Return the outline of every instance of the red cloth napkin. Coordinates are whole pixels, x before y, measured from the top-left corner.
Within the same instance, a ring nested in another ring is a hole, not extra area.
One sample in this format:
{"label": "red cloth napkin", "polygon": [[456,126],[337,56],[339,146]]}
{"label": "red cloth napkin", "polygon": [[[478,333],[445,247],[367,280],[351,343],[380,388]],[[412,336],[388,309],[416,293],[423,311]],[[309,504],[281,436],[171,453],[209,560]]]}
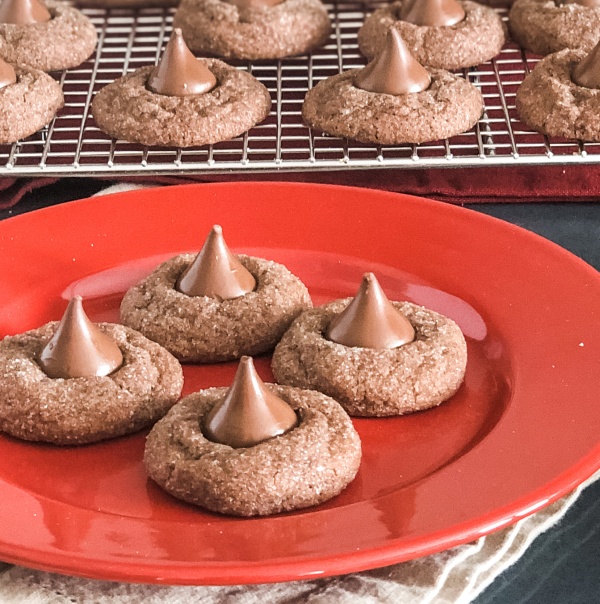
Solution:
{"label": "red cloth napkin", "polygon": [[11,207],[21,200],[24,195],[37,188],[56,182],[58,178],[29,179],[7,178],[0,178],[0,209],[6,209]]}

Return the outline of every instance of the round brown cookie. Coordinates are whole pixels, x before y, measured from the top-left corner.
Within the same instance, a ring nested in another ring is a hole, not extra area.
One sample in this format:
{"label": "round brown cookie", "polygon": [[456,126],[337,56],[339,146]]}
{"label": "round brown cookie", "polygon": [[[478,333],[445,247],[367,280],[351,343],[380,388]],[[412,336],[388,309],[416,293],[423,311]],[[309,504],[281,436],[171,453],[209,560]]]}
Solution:
{"label": "round brown cookie", "polygon": [[461,330],[452,320],[435,312],[407,302],[391,302],[409,320],[415,331],[415,341],[394,349],[375,349],[345,346],[326,339],[323,334],[331,318],[345,308],[352,299],[344,299],[306,311],[295,321],[277,346],[272,358],[272,370],[277,382],[303,388],[315,389],[337,400],[349,414],[357,416],[383,416],[400,415],[436,406],[451,397],[458,389],[464,377],[467,359],[466,344]]}
{"label": "round brown cookie", "polygon": [[64,445],[90,443],[134,432],[150,425],[164,415],[180,395],[183,384],[182,368],[174,357],[161,347],[128,327],[104,323],[96,324],[117,342],[124,359],[122,366],[110,375],[103,377],[85,377],[65,379],[48,377],[37,362],[38,357],[56,330],[59,322],[52,322],[34,330],[6,338],[0,342],[0,430],[22,439],[47,442]]}
{"label": "round brown cookie", "polygon": [[512,6],[509,15],[509,29],[512,37],[518,44],[531,51],[543,55],[555,52],[567,48],[583,48],[590,50],[600,41],[600,7],[588,7],[576,4],[557,4],[552,0],[516,0]]}
{"label": "round brown cookie", "polygon": [[76,4],[80,6],[105,7],[142,7],[140,8],[159,6],[176,6],[179,2],[179,0],[77,0]]}
{"label": "round brown cookie", "polygon": [[0,24],[0,57],[10,63],[27,66],[44,71],[61,70],[78,66],[94,52],[97,40],[96,30],[91,21],[76,9],[65,4],[49,0],[46,4],[52,18],[47,22],[23,25],[9,24]]}
{"label": "round brown cookie", "polygon": [[548,135],[579,139],[587,141],[600,141],[600,121],[596,118],[600,113],[600,89],[593,89],[580,86],[574,83],[571,78],[571,69],[589,53],[582,49],[573,50],[565,49],[550,55],[541,60],[530,74],[525,78],[516,95],[516,107],[521,120],[531,128]]}
{"label": "round brown cookie", "polygon": [[27,68],[15,68],[17,79],[15,83],[0,89],[0,143],[11,143],[29,136],[49,123],[64,103],[63,93],[59,84],[49,75],[39,70]]}
{"label": "round brown cookie", "polygon": [[267,385],[296,411],[299,419],[297,426],[288,432],[248,448],[235,448],[207,440],[202,431],[203,420],[215,404],[225,396],[228,388],[212,388],[184,397],[152,430],[147,438],[144,460],[149,476],[173,496],[216,512],[240,516],[266,515],[316,505],[335,496],[353,480],[360,464],[361,452],[360,441],[350,419],[338,403],[321,393],[284,386]]}
{"label": "round brown cookie", "polygon": [[250,74],[236,69],[216,59],[202,59],[217,78],[217,87],[204,94],[181,96],[169,96],[156,93],[147,88],[147,83],[154,66],[145,67],[123,77],[101,89],[93,99],[92,112],[98,126],[113,137],[152,146],[157,145],[185,147],[211,144],[238,136],[266,118],[270,112],[271,100],[268,90]]}
{"label": "round brown cookie", "polygon": [[310,126],[336,136],[348,138],[363,142],[381,144],[418,143],[443,139],[466,131],[475,125],[482,113],[484,106],[481,94],[477,88],[462,78],[444,70],[430,69],[431,85],[425,91],[397,96],[366,91],[354,86],[354,76],[361,70],[355,69],[323,80],[307,93],[302,110],[304,121]]}
{"label": "round brown cookie", "polygon": [[459,1],[465,12],[465,19],[451,26],[432,27],[428,26],[419,26],[400,19],[400,11],[404,1],[398,1],[377,10],[366,19],[358,34],[358,42],[361,52],[370,59],[381,51],[385,42],[387,32],[391,26],[397,29],[413,55],[423,65],[444,69],[456,69],[478,65],[496,56],[500,51],[505,41],[505,29],[498,14],[491,8],[469,0]]}
{"label": "round brown cookie", "polygon": [[178,291],[174,285],[195,256],[191,254],[183,254],[169,260],[158,267],[146,278],[125,293],[121,306],[121,321],[162,345],[182,361],[208,363],[230,360],[246,355],[253,356],[272,350],[290,324],[303,310],[312,306],[308,291],[301,281],[282,265],[268,260],[241,255],[237,257],[245,268],[253,275],[257,282],[256,290],[237,298],[222,301],[204,296],[189,296]]}
{"label": "round brown cookie", "polygon": [[306,53],[326,42],[331,30],[331,25],[325,6],[318,0],[288,0],[271,7],[251,7],[242,9],[233,4],[219,0],[182,0],[175,15],[173,25],[182,29],[184,38],[190,49],[203,53],[212,54],[229,58],[252,59],[268,59],[279,58]]}

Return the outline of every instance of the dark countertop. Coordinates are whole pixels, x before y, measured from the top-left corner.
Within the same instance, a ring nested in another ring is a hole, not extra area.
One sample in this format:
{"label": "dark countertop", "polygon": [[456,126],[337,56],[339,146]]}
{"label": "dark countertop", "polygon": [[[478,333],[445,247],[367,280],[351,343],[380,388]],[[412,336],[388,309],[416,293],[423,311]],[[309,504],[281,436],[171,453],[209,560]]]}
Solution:
{"label": "dark countertop", "polygon": [[[484,593],[475,600],[475,604],[571,604],[600,602],[600,480],[586,489],[561,522],[538,538],[519,561],[498,578]],[[550,202],[534,204],[510,204],[506,203],[472,204],[467,207],[521,226],[553,241],[580,257],[596,268],[600,270],[600,203],[575,203]],[[71,179],[29,193],[12,209],[0,211],[0,220],[50,205],[89,196],[107,185],[91,179]]]}

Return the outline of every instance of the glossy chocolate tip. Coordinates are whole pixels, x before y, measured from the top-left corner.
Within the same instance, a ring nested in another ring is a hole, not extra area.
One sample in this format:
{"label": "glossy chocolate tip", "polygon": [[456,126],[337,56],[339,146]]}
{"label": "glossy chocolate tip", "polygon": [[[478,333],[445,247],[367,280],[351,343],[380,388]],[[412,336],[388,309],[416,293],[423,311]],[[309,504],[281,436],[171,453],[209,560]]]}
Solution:
{"label": "glossy chocolate tip", "polygon": [[397,348],[413,341],[415,337],[415,331],[408,319],[389,301],[373,273],[366,273],[363,277],[357,294],[344,310],[331,319],[325,331],[325,337],[334,342],[350,347],[357,347],[377,349],[390,349]]}
{"label": "glossy chocolate tip", "polygon": [[269,390],[258,376],[251,357],[243,356],[240,361],[234,380],[224,399],[216,404],[207,415],[204,422],[203,432],[209,440],[236,448],[250,447],[285,433],[297,425],[297,416],[293,409],[282,399]]}
{"label": "glossy chocolate tip", "polygon": [[427,89],[432,81],[428,71],[413,57],[398,31],[392,27],[388,32],[382,52],[378,55],[364,68],[357,73],[354,79],[354,86],[366,91],[383,94],[397,95],[420,92]]}
{"label": "glossy chocolate tip", "polygon": [[180,28],[175,27],[159,63],[151,73],[148,82],[148,88],[155,93],[170,96],[184,96],[204,94],[213,89],[217,83],[216,78],[203,61],[196,58],[186,45]]}
{"label": "glossy chocolate tip", "polygon": [[16,73],[14,67],[0,58],[0,90],[10,85],[15,84],[17,80]]}
{"label": "glossy chocolate tip", "polygon": [[591,89],[600,89],[600,42],[591,50],[591,52],[572,68],[571,77],[572,81],[579,86]]}
{"label": "glossy chocolate tip", "polygon": [[0,4],[0,23],[20,25],[27,25],[46,22],[51,19],[51,15],[45,5],[37,0],[3,0]]}
{"label": "glossy chocolate tip", "polygon": [[419,26],[442,27],[446,27],[454,25],[464,20],[466,15],[463,7],[455,0],[405,0],[402,5],[400,12],[400,19]]}
{"label": "glossy chocolate tip", "polygon": [[70,301],[54,335],[39,355],[39,363],[44,372],[51,378],[101,377],[108,375],[120,367],[124,361],[121,351],[115,341],[90,321],[83,308],[81,296],[74,296]]}
{"label": "glossy chocolate tip", "polygon": [[221,301],[238,298],[251,292],[255,289],[257,284],[255,278],[241,263],[235,255],[231,253],[223,237],[222,228],[218,225],[214,225],[209,233],[201,250],[193,261],[183,273],[176,285],[177,290],[189,296],[207,296]]}

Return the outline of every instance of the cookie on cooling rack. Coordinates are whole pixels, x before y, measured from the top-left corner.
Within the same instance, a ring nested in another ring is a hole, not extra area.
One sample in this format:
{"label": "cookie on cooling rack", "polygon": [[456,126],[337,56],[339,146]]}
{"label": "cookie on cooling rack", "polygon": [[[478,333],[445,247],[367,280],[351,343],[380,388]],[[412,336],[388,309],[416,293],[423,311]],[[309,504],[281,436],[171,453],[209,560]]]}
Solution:
{"label": "cookie on cooling rack", "polygon": [[290,324],[303,310],[313,305],[305,285],[283,265],[264,259],[242,255],[233,255],[225,244],[220,227],[214,226],[198,256],[183,253],[158,266],[148,277],[126,292],[121,305],[121,321],[162,345],[183,362],[211,363],[235,359],[245,355],[256,355],[272,350]]}
{"label": "cookie on cooling rack", "polygon": [[4,0],[0,8],[0,57],[10,63],[27,66],[44,71],[61,70],[78,66],[94,52],[97,40],[96,30],[91,21],[76,9],[68,5],[50,0],[45,5],[36,0]]}
{"label": "cookie on cooling rack", "polygon": [[[266,515],[313,506],[332,498],[345,488],[355,477],[362,457],[360,440],[349,417],[338,403],[319,392],[263,383],[253,369],[250,358],[244,358],[241,363],[231,388],[210,388],[185,397],[153,428],[147,439],[144,462],[151,478],[173,496],[216,512],[238,516]],[[220,426],[228,424],[225,433],[234,440],[237,433],[250,431],[247,426],[254,423],[260,434],[255,440],[245,438],[243,443],[230,443],[228,438],[216,439],[209,426],[217,415],[221,415]],[[280,417],[286,408],[292,422],[281,423]],[[269,410],[265,413],[265,400],[269,401]],[[276,403],[278,414],[271,411]],[[236,412],[235,407],[242,412],[243,418]]]}
{"label": "cookie on cooling rack", "polygon": [[238,136],[266,118],[270,112],[271,100],[268,90],[253,76],[215,59],[196,59],[186,46],[180,29],[175,28],[157,67],[145,67],[132,72],[101,89],[93,100],[92,113],[97,125],[104,131],[114,137],[151,146],[155,145],[185,147],[216,143]]}
{"label": "cookie on cooling rack", "polygon": [[394,27],[401,35],[413,56],[423,65],[436,68],[451,70],[478,65],[491,59],[499,53],[505,41],[505,29],[499,16],[492,8],[467,0],[446,0],[453,4],[454,13],[447,13],[449,25],[421,25],[423,16],[417,13],[412,23],[404,18],[406,8],[422,7],[428,0],[422,0],[410,3],[410,0],[401,0],[379,9],[367,17],[358,34],[358,43],[361,51],[369,60],[381,51],[385,43],[387,31]]}
{"label": "cookie on cooling rack", "polygon": [[303,120],[310,126],[336,136],[377,144],[419,143],[447,138],[466,131],[475,125],[483,111],[483,99],[478,89],[464,79],[447,71],[423,67],[412,57],[397,30],[392,27],[388,32],[386,44],[381,54],[364,69],[355,69],[327,78],[308,91],[302,108]]}
{"label": "cookie on cooling rack", "polygon": [[600,6],[588,6],[576,3],[557,3],[553,0],[516,0],[512,6],[509,15],[509,29],[512,37],[518,44],[535,53],[544,55],[568,48],[583,48],[590,51],[600,39]]}
{"label": "cookie on cooling rack", "polygon": [[163,416],[179,397],[183,384],[182,368],[174,357],[161,347],[128,327],[106,323],[92,324],[83,311],[80,298],[73,298],[60,323],[54,322],[21,334],[4,338],[0,343],[0,430],[21,439],[65,445],[90,443],[134,432],[150,425]]}
{"label": "cookie on cooling rack", "polygon": [[596,117],[600,109],[600,63],[600,42],[590,53],[582,49],[566,49],[549,55],[540,61],[529,75],[525,78],[516,95],[516,106],[520,119],[531,128],[548,135],[600,142],[600,123]]}
{"label": "cookie on cooling rack", "polygon": [[247,59],[273,59],[307,53],[325,43],[331,31],[331,26],[327,11],[320,0],[182,0],[174,18],[174,26],[181,28],[185,39],[191,49],[198,52],[230,58]]}
{"label": "cookie on cooling rack", "polygon": [[458,389],[463,381],[467,360],[467,350],[464,336],[456,323],[440,314],[408,302],[389,302],[373,275],[366,274],[355,298],[343,299],[303,312],[284,335],[273,353],[272,368],[277,383],[320,391],[338,401],[351,416],[386,416],[401,415],[434,407],[449,399]]}
{"label": "cookie on cooling rack", "polygon": [[0,144],[11,143],[31,135],[49,123],[64,103],[63,93],[59,84],[47,74],[41,71],[25,67],[14,67],[0,59]]}

